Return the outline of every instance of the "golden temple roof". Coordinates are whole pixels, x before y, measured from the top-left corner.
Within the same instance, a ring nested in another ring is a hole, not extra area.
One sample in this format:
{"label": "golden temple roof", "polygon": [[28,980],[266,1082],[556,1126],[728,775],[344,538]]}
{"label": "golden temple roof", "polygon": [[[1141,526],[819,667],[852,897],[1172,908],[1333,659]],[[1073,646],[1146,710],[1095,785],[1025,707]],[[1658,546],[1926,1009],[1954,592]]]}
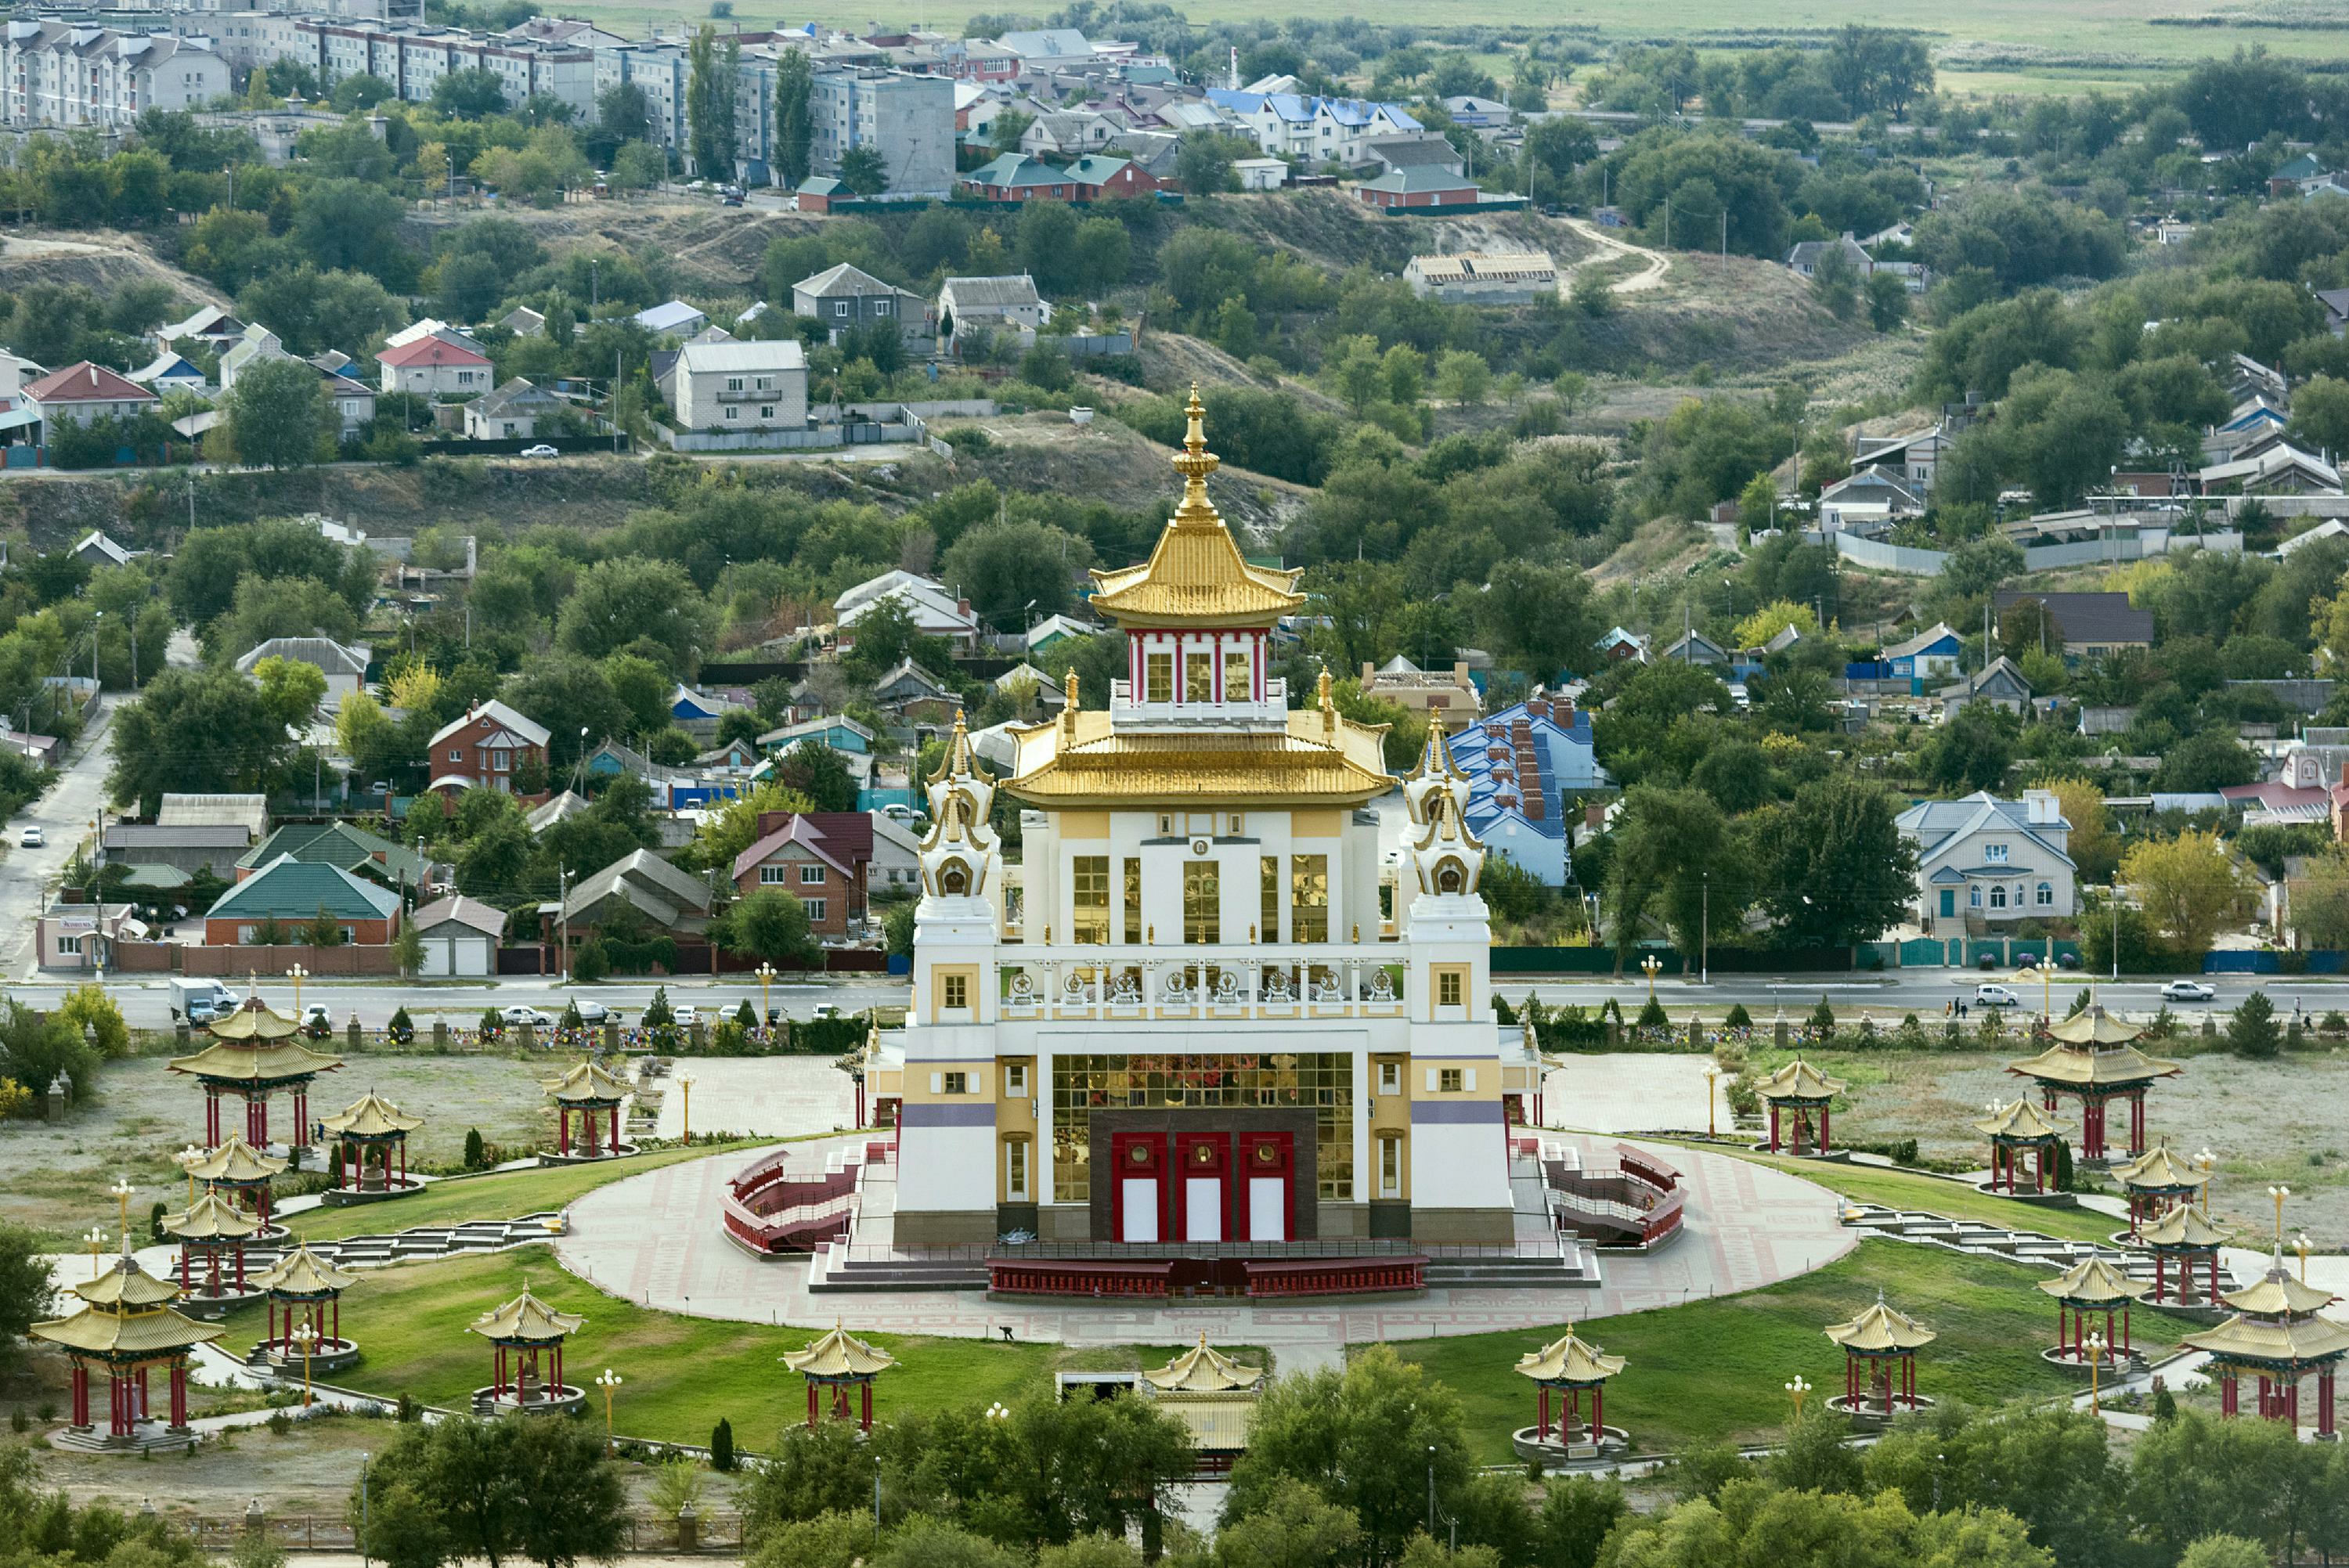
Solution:
{"label": "golden temple roof", "polygon": [[2171,1209],[2158,1220],[2142,1227],[2138,1240],[2145,1244],[2158,1247],[2201,1248],[2220,1246],[2231,1236],[2232,1232],[2216,1225],[2190,1202]]}
{"label": "golden temple roof", "polygon": [[200,1192],[186,1212],[165,1215],[161,1226],[168,1234],[192,1241],[230,1241],[248,1238],[263,1228],[259,1215],[244,1212],[219,1189],[208,1188]]}
{"label": "golden temple roof", "polygon": [[387,1137],[413,1131],[424,1125],[423,1118],[408,1114],[370,1089],[342,1113],[325,1119],[323,1125],[328,1135],[338,1137]]}
{"label": "golden temple roof", "polygon": [[585,1322],[584,1315],[566,1314],[552,1308],[525,1288],[520,1296],[480,1316],[468,1331],[495,1340],[548,1343],[560,1340],[577,1331]]}
{"label": "golden temple roof", "polygon": [[1826,1328],[1824,1332],[1836,1345],[1864,1353],[1910,1352],[1932,1342],[1938,1335],[1885,1304],[1880,1298],[1851,1320]]}
{"label": "golden temple roof", "polygon": [[252,1045],[292,1038],[300,1029],[298,1019],[267,1007],[257,995],[251,995],[234,1011],[205,1026],[216,1041],[237,1042]]}
{"label": "golden temple roof", "polygon": [[1207,494],[1206,480],[1220,462],[1205,446],[1203,408],[1195,383],[1187,408],[1188,425],[1184,451],[1172,460],[1185,480],[1184,496],[1143,565],[1091,573],[1095,584],[1090,608],[1123,625],[1264,626],[1302,606],[1306,597],[1295,590],[1300,571],[1261,567],[1247,563]]}
{"label": "golden temple roof", "polygon": [[356,1274],[335,1267],[314,1254],[305,1242],[254,1278],[254,1284],[274,1294],[302,1297],[311,1297],[336,1294],[355,1282]]}
{"label": "golden temple roof", "polygon": [[172,1058],[167,1064],[170,1070],[206,1078],[251,1083],[263,1083],[320,1074],[340,1068],[341,1058],[313,1051],[290,1039],[274,1040],[254,1047],[219,1040],[189,1056]]}
{"label": "golden temple roof", "polygon": [[2222,1300],[2240,1312],[2259,1316],[2303,1315],[2313,1314],[2337,1299],[2332,1292],[2302,1283],[2279,1264],[2251,1284],[2240,1290],[2220,1293]]}
{"label": "golden temple roof", "polygon": [[1539,1350],[1524,1355],[1513,1368],[1519,1375],[1546,1383],[1589,1384],[1601,1382],[1623,1370],[1628,1362],[1626,1357],[1608,1355],[1578,1337],[1570,1327],[1566,1335]]}
{"label": "golden temple roof", "polygon": [[1772,1073],[1754,1086],[1756,1095],[1764,1099],[1826,1099],[1848,1087],[1846,1081],[1826,1076],[1800,1057]]}
{"label": "golden temple roof", "polygon": [[143,1309],[176,1300],[181,1293],[176,1284],[146,1273],[127,1252],[111,1267],[95,1278],[71,1285],[72,1292],[92,1306],[120,1309]]}
{"label": "golden temple roof", "polygon": [[244,1186],[266,1181],[287,1169],[288,1161],[255,1150],[246,1143],[241,1132],[232,1131],[217,1147],[183,1167],[199,1181]]}
{"label": "golden temple roof", "polygon": [[554,1099],[564,1103],[594,1102],[618,1102],[630,1092],[626,1085],[590,1059],[574,1065],[559,1079],[545,1081],[544,1087]]}
{"label": "golden temple roof", "polygon": [[896,1365],[893,1356],[850,1334],[836,1322],[834,1326],[800,1351],[785,1353],[780,1359],[793,1371],[818,1377],[870,1377]]}
{"label": "golden temple roof", "polygon": [[2203,1183],[2203,1176],[2190,1165],[2172,1155],[2166,1144],[2158,1144],[2142,1155],[2116,1169],[2113,1173],[2124,1187],[2147,1191],[2180,1191],[2197,1189]]}
{"label": "golden temple roof", "polygon": [[2150,1283],[2132,1280],[2101,1255],[2091,1255],[2054,1279],[2038,1282],[2039,1289],[2064,1302],[2100,1305],[2138,1300],[2152,1289]]}
{"label": "golden temple roof", "polygon": [[71,1350],[119,1357],[140,1356],[187,1348],[220,1338],[227,1331],[223,1326],[201,1324],[165,1305],[124,1309],[86,1305],[65,1318],[31,1324],[27,1335]]}
{"label": "golden temple roof", "polygon": [[2100,1005],[2093,1005],[2049,1026],[2047,1033],[2059,1042],[2076,1047],[2106,1047],[2132,1042],[2141,1037],[2144,1030],[2114,1017]]}
{"label": "golden temple roof", "polygon": [[1015,796],[1039,805],[1065,805],[1113,800],[1205,804],[1361,805],[1387,792],[1395,784],[1383,764],[1384,726],[1361,726],[1331,711],[1309,708],[1289,711],[1286,729],[1271,732],[1118,733],[1106,711],[1091,710],[1009,732],[1018,748],[1016,770],[1006,786]]}
{"label": "golden temple roof", "polygon": [[2019,1098],[2013,1102],[1997,1109],[1989,1119],[1973,1124],[1977,1130],[1988,1136],[2023,1141],[2041,1140],[2062,1136],[2062,1128],[2026,1098]]}
{"label": "golden temple roof", "polygon": [[1218,1393],[1251,1388],[1262,1382],[1265,1369],[1239,1365],[1210,1346],[1203,1330],[1195,1346],[1179,1355],[1165,1367],[1142,1374],[1154,1387],[1164,1392]]}
{"label": "golden temple roof", "polygon": [[2076,1047],[2058,1043],[2033,1057],[2008,1063],[2007,1071],[2071,1088],[2108,1087],[2147,1081],[2182,1073],[2183,1067],[2176,1061],[2147,1057],[2133,1046]]}

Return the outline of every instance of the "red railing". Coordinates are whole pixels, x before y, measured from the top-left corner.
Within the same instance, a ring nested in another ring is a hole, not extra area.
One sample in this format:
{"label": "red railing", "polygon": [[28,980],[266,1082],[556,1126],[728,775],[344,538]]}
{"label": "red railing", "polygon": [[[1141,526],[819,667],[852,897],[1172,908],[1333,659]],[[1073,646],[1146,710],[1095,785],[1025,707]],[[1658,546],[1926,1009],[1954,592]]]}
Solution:
{"label": "red railing", "polygon": [[[750,1165],[730,1181],[721,1217],[729,1233],[747,1246],[762,1253],[808,1250],[817,1241],[844,1238],[854,1208],[861,1167],[854,1164],[812,1175],[795,1175],[787,1169],[789,1150],[779,1150]],[[867,1145],[868,1159],[877,1147],[886,1158],[885,1146]]]}
{"label": "red railing", "polygon": [[[1650,1246],[1677,1232],[1683,1221],[1686,1198],[1677,1170],[1646,1151],[1618,1144],[1619,1166],[1612,1170],[1570,1167],[1558,1161],[1543,1161],[1544,1179],[1562,1224],[1582,1230],[1574,1221],[1588,1222],[1590,1230],[1604,1231],[1620,1238],[1612,1244]],[[1607,1245],[1610,1237],[1590,1236],[1585,1237]]]}

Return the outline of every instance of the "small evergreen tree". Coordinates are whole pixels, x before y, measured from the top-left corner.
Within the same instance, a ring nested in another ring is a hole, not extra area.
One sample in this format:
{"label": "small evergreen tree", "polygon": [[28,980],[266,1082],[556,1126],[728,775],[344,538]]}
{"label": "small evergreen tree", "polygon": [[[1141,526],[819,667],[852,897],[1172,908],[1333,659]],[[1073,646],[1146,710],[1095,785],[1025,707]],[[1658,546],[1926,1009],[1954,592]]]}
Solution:
{"label": "small evergreen tree", "polygon": [[166,1239],[162,1222],[167,1211],[166,1202],[159,1201],[152,1204],[150,1219],[150,1244],[161,1244]]}
{"label": "small evergreen tree", "polygon": [[565,1031],[577,1031],[584,1027],[584,1019],[577,1006],[575,998],[572,998],[567,1004],[559,1022],[559,1026]]}
{"label": "small evergreen tree", "polygon": [[2071,1191],[2075,1190],[2075,1171],[2071,1148],[2068,1140],[2059,1140],[2056,1143],[2053,1175],[2056,1191]]}
{"label": "small evergreen tree", "polygon": [[752,1004],[745,997],[738,1006],[734,1021],[746,1030],[755,1029],[761,1021]]}
{"label": "small evergreen tree", "polygon": [[1809,1018],[1807,1026],[1822,1038],[1832,1037],[1836,1026],[1836,1016],[1824,993]]}
{"label": "small evergreen tree", "polygon": [[480,1022],[480,1032],[484,1039],[498,1038],[503,1032],[503,1021],[495,1007],[486,1008]]}
{"label": "small evergreen tree", "polygon": [[313,918],[308,923],[306,941],[314,947],[325,948],[338,945],[341,940],[341,929],[339,923],[328,913],[322,901],[317,906]]}
{"label": "small evergreen tree", "polygon": [[1670,1021],[1667,1014],[1658,1002],[1651,996],[1637,1017],[1637,1026],[1643,1028],[1669,1027]]}
{"label": "small evergreen tree", "polygon": [[345,1147],[339,1140],[333,1145],[330,1158],[329,1173],[332,1182],[338,1187],[345,1183]]}
{"label": "small evergreen tree", "polygon": [[1741,1003],[1733,1004],[1724,1020],[1724,1026],[1731,1028],[1748,1028],[1752,1026],[1752,1019],[1745,1006]]}
{"label": "small evergreen tree", "polygon": [[647,1028],[671,1026],[675,1022],[675,1013],[666,993],[666,986],[657,986],[643,1015],[643,1023]]}
{"label": "small evergreen tree", "polygon": [[488,1164],[483,1140],[478,1128],[469,1129],[464,1141],[463,1162],[467,1170],[481,1170]]}
{"label": "small evergreen tree", "polygon": [[574,981],[585,984],[599,982],[611,972],[611,960],[609,950],[599,932],[591,935],[574,951],[570,971]]}
{"label": "small evergreen tree", "polygon": [[413,1040],[414,1026],[405,1007],[401,1006],[396,1009],[388,1025],[388,1032],[394,1040],[403,1044]]}
{"label": "small evergreen tree", "polygon": [[2278,1055],[2282,1038],[2275,1021],[2274,1006],[2262,991],[2255,991],[2239,1004],[2227,1035],[2229,1048],[2237,1055],[2253,1058],[2268,1058]]}
{"label": "small evergreen tree", "polygon": [[731,1471],[735,1467],[734,1439],[730,1419],[721,1417],[713,1429],[709,1441],[709,1458],[712,1470],[722,1473]]}
{"label": "small evergreen tree", "polygon": [[2065,1017],[2076,1016],[2086,1011],[2093,1003],[2093,992],[2088,988],[2083,987],[2075,997]]}

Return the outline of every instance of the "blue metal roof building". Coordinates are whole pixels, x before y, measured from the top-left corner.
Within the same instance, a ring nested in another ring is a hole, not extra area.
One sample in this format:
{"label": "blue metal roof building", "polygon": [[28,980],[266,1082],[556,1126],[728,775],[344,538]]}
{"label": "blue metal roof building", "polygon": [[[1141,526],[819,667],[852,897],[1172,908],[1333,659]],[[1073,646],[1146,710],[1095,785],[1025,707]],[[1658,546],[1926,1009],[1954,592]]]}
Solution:
{"label": "blue metal roof building", "polygon": [[1534,698],[1490,714],[1453,738],[1450,748],[1456,767],[1471,779],[1471,796],[1464,816],[1469,827],[1486,845],[1547,885],[1563,886],[1571,873],[1567,801],[1572,795],[1612,788],[1606,771],[1596,762],[1590,716],[1565,699]]}

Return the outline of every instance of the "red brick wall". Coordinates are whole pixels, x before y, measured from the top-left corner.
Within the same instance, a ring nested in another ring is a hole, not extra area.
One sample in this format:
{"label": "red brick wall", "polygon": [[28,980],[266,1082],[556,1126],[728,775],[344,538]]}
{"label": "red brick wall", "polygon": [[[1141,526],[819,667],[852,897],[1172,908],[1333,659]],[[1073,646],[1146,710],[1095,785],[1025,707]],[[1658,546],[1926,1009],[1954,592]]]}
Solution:
{"label": "red brick wall", "polygon": [[[205,925],[205,941],[208,946],[238,948],[240,931],[243,926],[261,923],[241,918],[206,919]],[[347,923],[357,945],[380,945],[388,944],[396,931],[397,919],[370,919]],[[281,919],[280,923],[291,934],[298,932],[310,917],[305,916],[293,919]],[[241,947],[238,951],[255,951]]]}

